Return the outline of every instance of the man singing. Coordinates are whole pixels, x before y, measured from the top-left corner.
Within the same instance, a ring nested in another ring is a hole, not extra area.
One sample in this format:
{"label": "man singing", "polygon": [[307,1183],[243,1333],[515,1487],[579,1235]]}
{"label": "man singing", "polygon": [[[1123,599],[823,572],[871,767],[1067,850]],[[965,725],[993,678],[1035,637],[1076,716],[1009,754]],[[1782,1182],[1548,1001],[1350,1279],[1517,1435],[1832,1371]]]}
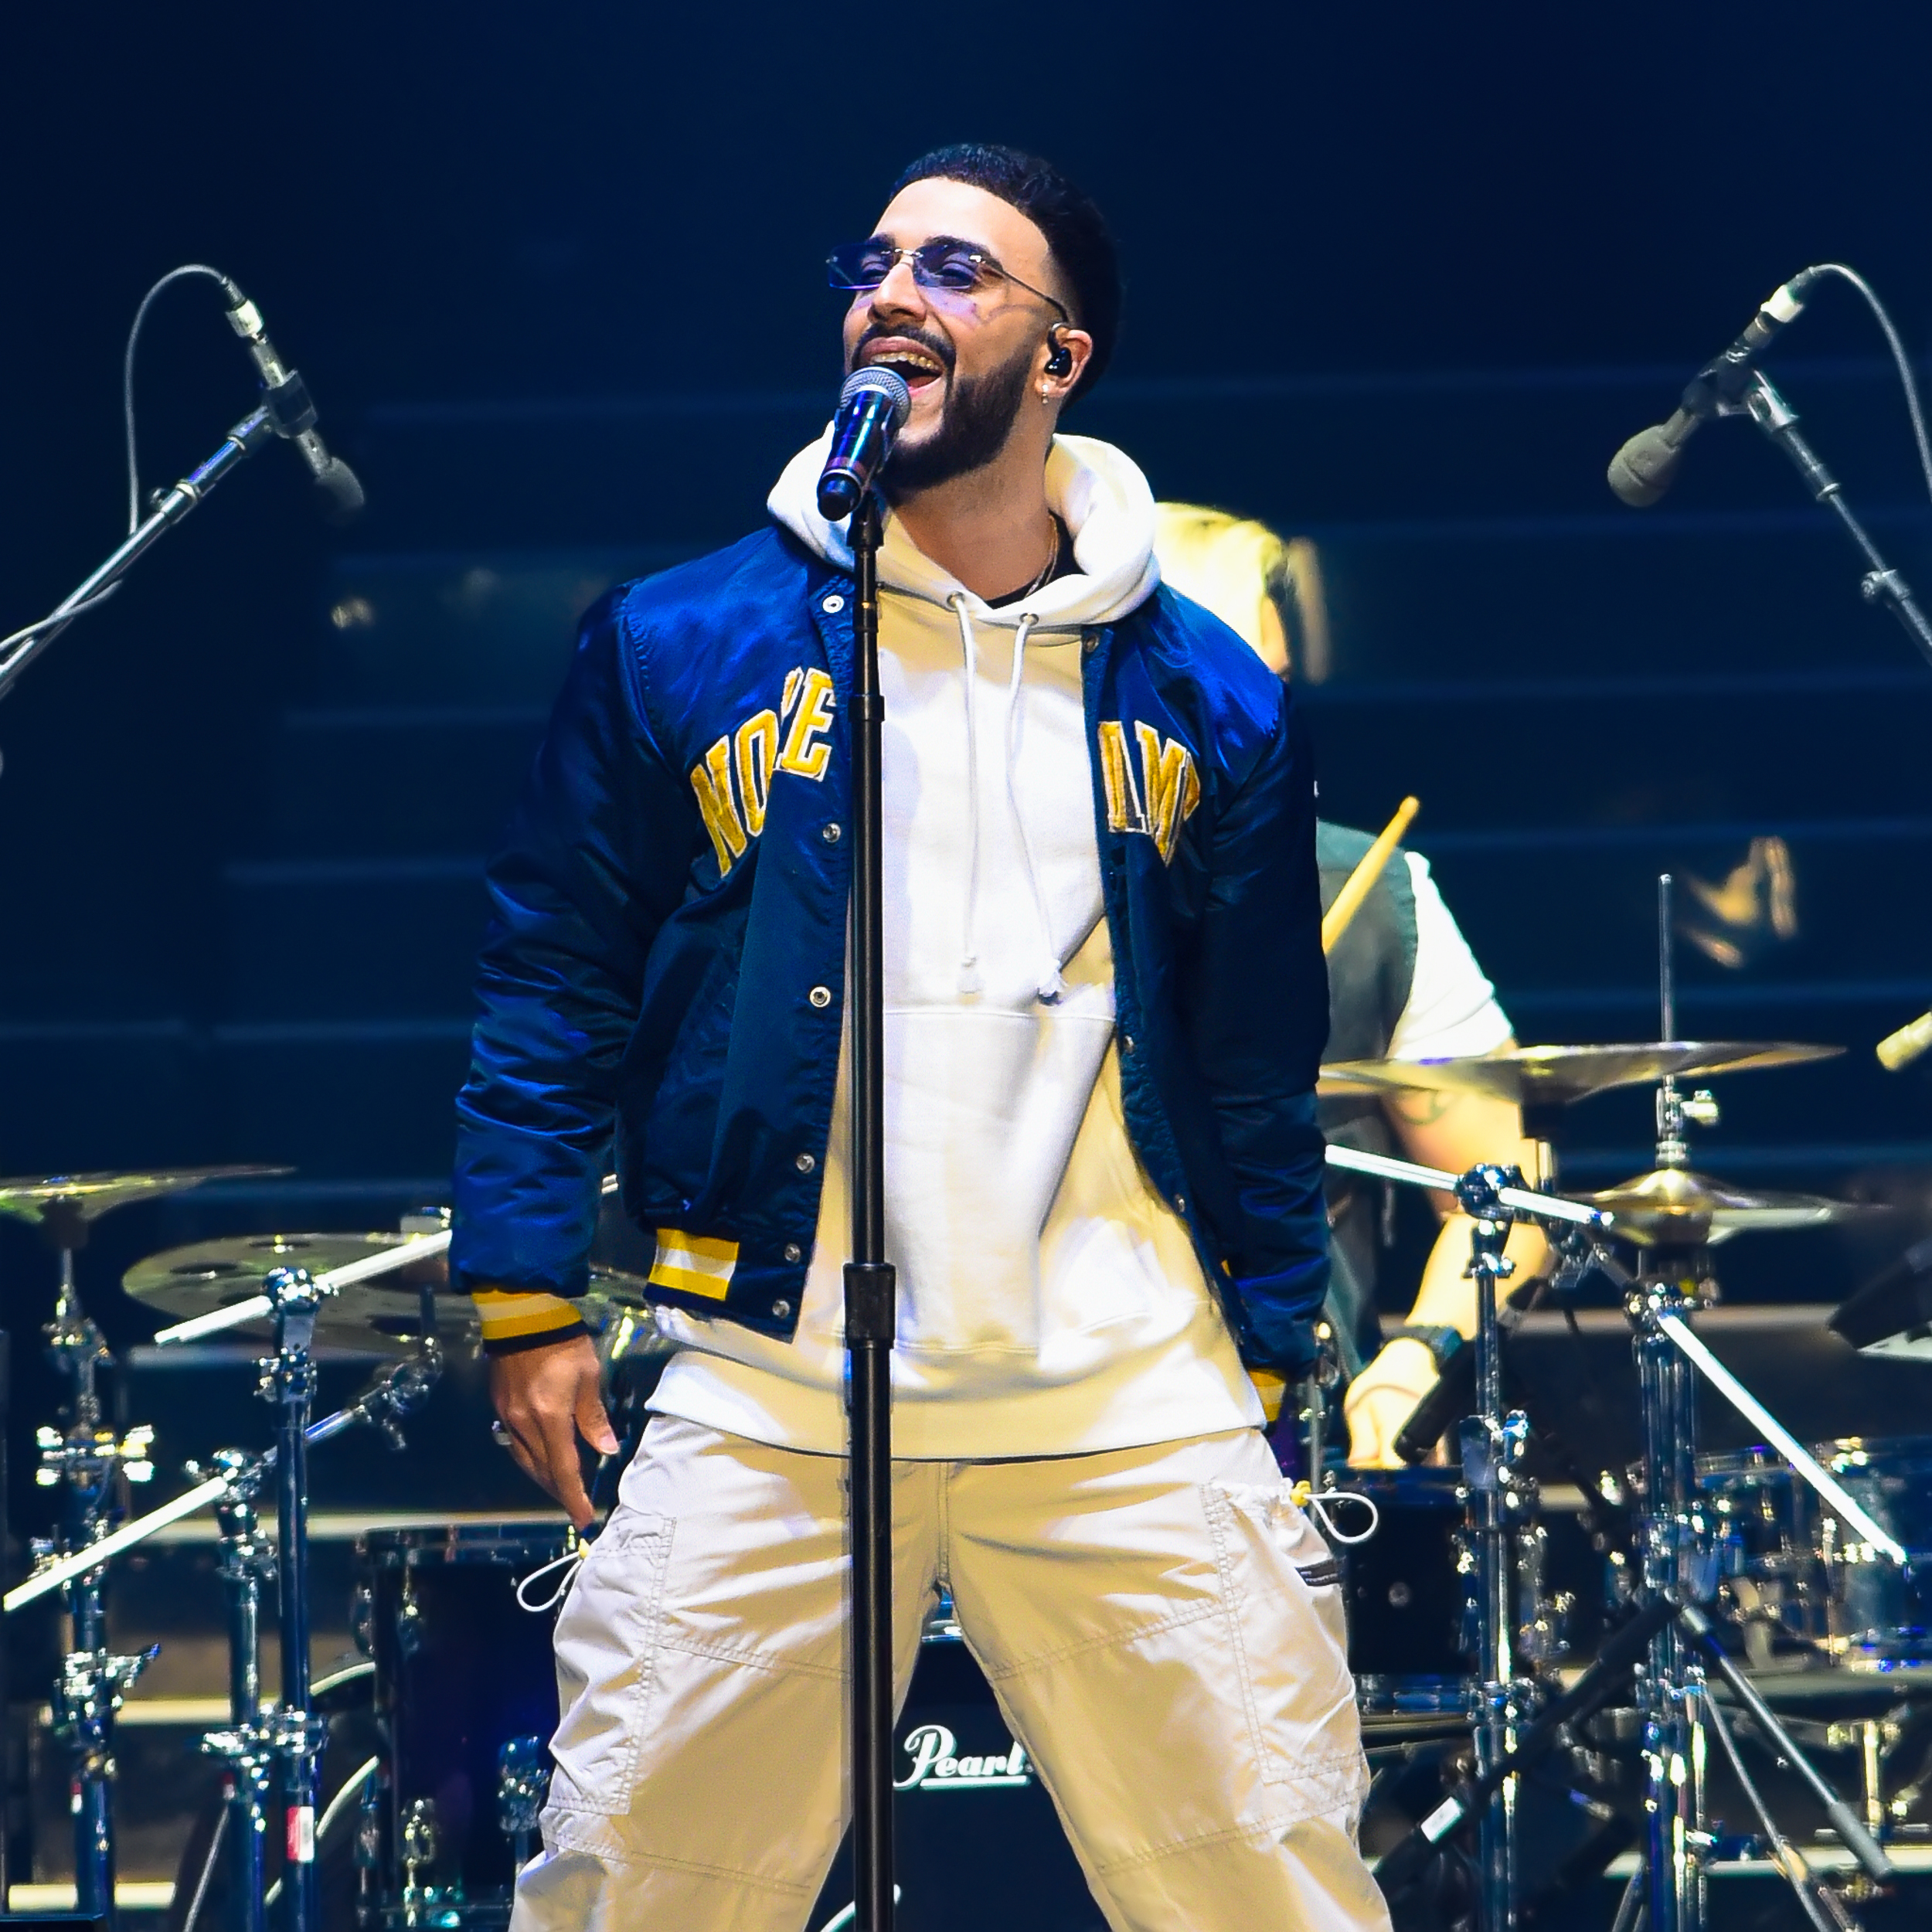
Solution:
{"label": "man singing", "polygon": [[[1243,1362],[1293,1376],[1308,1362],[1328,1265],[1313,1087],[1327,1021],[1310,769],[1283,685],[1216,619],[1158,585],[1151,492],[1117,450],[1055,429],[1106,366],[1121,308],[1114,250],[1097,209],[1050,165],[999,147],[964,145],[909,168],[870,238],[832,254],[848,366],[886,363],[908,381],[913,410],[886,471],[879,648],[885,699],[887,1244],[901,1291],[893,1366],[895,1658],[903,1697],[924,1614],[943,1587],[1017,1737],[1041,1771],[1109,1926],[1141,1932],[1386,1925],[1353,1837],[1366,1782],[1333,1562],[1280,1482]],[[594,1351],[574,1310],[612,1141],[628,1214],[654,1237],[660,1326],[677,1343],[641,1448],[557,1624],[561,1722],[542,1855],[519,1882],[517,1927],[792,1931],[804,1924],[839,1839],[847,1800],[843,1268],[849,1219],[844,1056],[853,588],[845,535],[815,509],[822,441],[791,462],[770,497],[770,526],[723,553],[614,592],[593,610],[506,849],[494,863],[471,1075],[461,1098],[455,1267],[481,1309],[496,1403],[519,1463],[586,1523],[577,1437],[610,1450]]]}

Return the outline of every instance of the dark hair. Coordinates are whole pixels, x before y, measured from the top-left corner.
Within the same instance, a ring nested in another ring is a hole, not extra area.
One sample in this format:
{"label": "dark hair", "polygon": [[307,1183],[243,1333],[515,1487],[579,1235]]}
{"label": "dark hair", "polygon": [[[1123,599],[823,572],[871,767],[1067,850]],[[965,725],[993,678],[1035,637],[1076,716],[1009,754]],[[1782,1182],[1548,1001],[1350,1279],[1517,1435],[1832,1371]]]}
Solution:
{"label": "dark hair", "polygon": [[1009,203],[1039,228],[1071,291],[1073,323],[1093,338],[1094,349],[1068,399],[1071,402],[1096,383],[1111,359],[1120,329],[1122,289],[1116,247],[1104,219],[1094,202],[1050,162],[1004,145],[968,142],[951,145],[926,154],[904,170],[893,185],[893,195],[920,180],[940,177],[971,185]]}

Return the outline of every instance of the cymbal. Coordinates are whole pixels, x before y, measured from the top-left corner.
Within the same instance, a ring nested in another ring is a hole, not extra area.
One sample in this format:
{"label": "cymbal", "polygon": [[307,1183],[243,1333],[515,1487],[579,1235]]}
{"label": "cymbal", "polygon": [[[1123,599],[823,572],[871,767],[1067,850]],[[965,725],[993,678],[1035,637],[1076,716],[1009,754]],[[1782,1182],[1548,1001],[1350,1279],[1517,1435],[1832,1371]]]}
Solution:
{"label": "cymbal", "polygon": [[1481,1056],[1412,1060],[1386,1059],[1333,1063],[1321,1067],[1319,1093],[1343,1095],[1405,1090],[1426,1090],[1481,1096],[1532,1106],[1569,1103],[1617,1087],[1653,1083],[1667,1076],[1704,1076],[1801,1063],[1836,1056],[1842,1047],[1777,1042],[1673,1042],[1579,1046],[1532,1046]]}
{"label": "cymbal", "polygon": [[[267,1275],[277,1267],[300,1266],[316,1276],[420,1238],[393,1232],[259,1234],[189,1244],[146,1257],[124,1274],[122,1284],[133,1297],[179,1320],[206,1314],[261,1294]],[[447,1338],[473,1333],[477,1323],[470,1298],[450,1286],[445,1252],[440,1252],[361,1282],[350,1284],[323,1301],[314,1334],[318,1345],[364,1352],[404,1354],[421,1332],[421,1292],[427,1287],[434,1294],[437,1333]],[[644,1306],[644,1281],[620,1271],[594,1268],[582,1308],[587,1327],[600,1332],[617,1304]],[[257,1343],[273,1340],[273,1320],[240,1324],[224,1336]]]}
{"label": "cymbal", "polygon": [[1753,1192],[1683,1168],[1665,1167],[1583,1199],[1614,1214],[1615,1233],[1644,1245],[1673,1236],[1716,1243],[1739,1233],[1777,1231],[1828,1225],[1872,1210],[1871,1204],[1854,1203],[1803,1193]]}
{"label": "cymbal", "polygon": [[100,1172],[0,1179],[0,1212],[33,1223],[60,1217],[86,1223],[122,1205],[189,1189],[215,1180],[278,1176],[294,1171],[287,1166],[241,1165],[140,1172]]}

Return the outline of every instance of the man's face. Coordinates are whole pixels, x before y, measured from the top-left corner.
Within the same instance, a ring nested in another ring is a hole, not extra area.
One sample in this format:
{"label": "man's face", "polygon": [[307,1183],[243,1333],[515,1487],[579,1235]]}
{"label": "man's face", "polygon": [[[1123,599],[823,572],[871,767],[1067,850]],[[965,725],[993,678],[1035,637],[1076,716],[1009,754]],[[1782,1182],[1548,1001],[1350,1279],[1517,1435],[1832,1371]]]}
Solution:
{"label": "man's face", "polygon": [[[1013,282],[989,277],[967,296],[922,287],[915,281],[910,262],[901,260],[876,290],[855,294],[842,326],[847,369],[884,362],[907,380],[913,407],[881,482],[894,500],[985,465],[1002,450],[1047,352],[1046,332],[1057,318],[1047,304]],[[873,238],[903,249],[944,236],[979,248],[1022,280],[1067,299],[1044,236],[1029,219],[998,197],[966,183],[932,178],[913,183],[898,195],[881,216]]]}

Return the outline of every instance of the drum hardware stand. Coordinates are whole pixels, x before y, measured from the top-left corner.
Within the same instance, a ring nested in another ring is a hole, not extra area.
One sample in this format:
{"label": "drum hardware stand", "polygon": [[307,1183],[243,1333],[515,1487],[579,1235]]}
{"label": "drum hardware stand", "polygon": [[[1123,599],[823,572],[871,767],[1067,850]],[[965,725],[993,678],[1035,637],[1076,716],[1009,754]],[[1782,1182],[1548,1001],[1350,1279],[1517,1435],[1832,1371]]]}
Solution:
{"label": "drum hardware stand", "polygon": [[[220,1555],[218,1569],[228,1604],[230,1718],[228,1726],[204,1734],[200,1749],[223,1764],[224,1830],[230,1838],[232,1912],[235,1932],[262,1932],[266,1917],[266,1834],[281,1725],[278,1711],[260,1696],[260,1612],[262,1583],[276,1570],[275,1559],[260,1536],[254,1498],[279,1457],[274,1449],[252,1458],[236,1450],[223,1450],[212,1459],[225,1488],[216,1502]],[[304,1430],[305,1445],[313,1447],[362,1423],[379,1429],[396,1449],[403,1446],[400,1419],[420,1404],[440,1374],[440,1355],[433,1338],[424,1338],[415,1357],[390,1365],[352,1403]],[[189,1464],[190,1476],[202,1475],[199,1466]]]}
{"label": "drum hardware stand", "polygon": [[[1619,1287],[1632,1328],[1640,1394],[1645,1491],[1638,1529],[1642,1590],[1647,1597],[1672,1596],[1692,1605],[1709,1599],[1716,1585],[1718,1552],[1696,1488],[1697,1379],[1699,1372],[1747,1417],[1855,1529],[1901,1564],[1906,1553],[1716,1359],[1688,1324],[1711,1286],[1706,1230],[1692,1222],[1683,1238],[1647,1249],[1640,1274],[1634,1276],[1594,1240],[1589,1260]],[[1774,1736],[1787,1736],[1751,1685],[1716,1646],[1702,1613],[1689,1607],[1653,1637],[1640,1695],[1646,1780],[1642,1889],[1648,1932],[1696,1932],[1706,1922],[1706,1858],[1711,1842],[1702,1811],[1708,1696],[1703,1662],[1713,1662],[1757,1719],[1761,1708]],[[1686,1165],[1685,1124],[1710,1124],[1716,1112],[1708,1094],[1682,1097],[1667,1076],[1657,1093],[1658,1166]],[[1659,1016],[1665,1039],[1675,1036],[1671,878],[1658,878]],[[1804,1773],[1842,1814],[1886,1872],[1889,1867],[1855,1817],[1807,1764]]]}
{"label": "drum hardware stand", "polygon": [[[112,1715],[123,1692],[157,1651],[131,1658],[106,1652],[103,1584],[110,1557],[229,1493],[233,1478],[225,1470],[134,1522],[103,1534],[105,1502],[114,1475],[146,1480],[152,1430],[136,1428],[119,1443],[102,1428],[95,1375],[109,1353],[76,1295],[73,1255],[84,1238],[84,1225],[64,1202],[51,1202],[43,1225],[61,1253],[61,1287],[54,1320],[46,1329],[49,1354],[74,1383],[73,1420],[66,1435],[42,1430],[40,1486],[68,1486],[65,1553],[36,1546],[36,1569],[0,1604],[8,1614],[58,1587],[68,1591],[74,1643],[55,1702],[74,1740],[77,1897],[82,1913],[112,1918],[114,1888]],[[280,1547],[291,1557],[281,1564],[284,1696],[269,1750],[284,1763],[291,1866],[298,1876],[288,1932],[319,1932],[312,1855],[320,1727],[308,1709],[306,1447],[365,1420],[393,1432],[395,1420],[425,1393],[440,1366],[427,1310],[420,1357],[388,1372],[358,1403],[310,1427],[307,1420],[315,1379],[309,1352],[315,1311],[325,1293],[447,1250],[451,1236],[446,1230],[348,1264],[311,1281],[304,1270],[279,1270],[268,1278],[270,1291],[158,1332],[156,1342],[185,1342],[272,1315],[277,1322],[278,1353],[266,1361],[260,1393],[279,1406],[282,1441],[255,1466],[255,1480],[271,1467],[279,1474]]]}
{"label": "drum hardware stand", "polygon": [[1334,1488],[1334,1475],[1326,1466],[1330,1396],[1341,1376],[1333,1328],[1325,1318],[1315,1325],[1319,1351],[1317,1359],[1298,1386],[1299,1417],[1302,1423],[1305,1478],[1312,1493]]}
{"label": "drum hardware stand", "polygon": [[498,1755],[498,1809],[499,1830],[512,1842],[513,1869],[519,1872],[532,1855],[532,1842],[539,1828],[540,1811],[547,1796],[550,1775],[543,1739],[532,1735],[512,1738],[501,1746]]}
{"label": "drum hardware stand", "polygon": [[1538,1500],[1534,1485],[1518,1468],[1529,1433],[1526,1417],[1503,1409],[1500,1327],[1495,1284],[1514,1270],[1503,1251],[1510,1228],[1519,1217],[1600,1228],[1610,1218],[1598,1209],[1526,1188],[1517,1170],[1485,1165],[1460,1175],[1332,1145],[1326,1151],[1329,1164],[1452,1195],[1474,1224],[1469,1273],[1476,1283],[1478,1302],[1475,1361],[1477,1413],[1461,1424],[1460,1442],[1468,1522],[1476,1559],[1478,1689],[1475,1717],[1478,1774],[1490,1781],[1479,1825],[1478,1923],[1482,1932],[1512,1932],[1516,1923],[1516,1827],[1514,1780],[1505,1764],[1535,1688],[1517,1673],[1513,1640],[1513,1544],[1522,1528],[1533,1527]]}
{"label": "drum hardware stand", "polygon": [[[71,1643],[53,1699],[56,1731],[70,1742],[73,1763],[71,1792],[77,1910],[84,1916],[114,1920],[116,1872],[111,1794],[115,1774],[112,1723],[127,1689],[159,1651],[158,1645],[134,1655],[114,1655],[106,1647],[107,1524],[118,1481],[142,1483],[151,1477],[152,1428],[134,1427],[122,1439],[103,1425],[97,1374],[113,1359],[99,1331],[80,1305],[76,1284],[74,1255],[87,1233],[83,1218],[62,1202],[51,1202],[43,1227],[60,1254],[60,1287],[53,1319],[45,1327],[48,1356],[73,1387],[66,1430],[43,1427],[37,1432],[37,1485],[65,1490],[60,1543]],[[36,1539],[32,1552],[39,1562],[54,1556],[55,1545]],[[19,1590],[9,1593],[8,1607],[14,1607]]]}

